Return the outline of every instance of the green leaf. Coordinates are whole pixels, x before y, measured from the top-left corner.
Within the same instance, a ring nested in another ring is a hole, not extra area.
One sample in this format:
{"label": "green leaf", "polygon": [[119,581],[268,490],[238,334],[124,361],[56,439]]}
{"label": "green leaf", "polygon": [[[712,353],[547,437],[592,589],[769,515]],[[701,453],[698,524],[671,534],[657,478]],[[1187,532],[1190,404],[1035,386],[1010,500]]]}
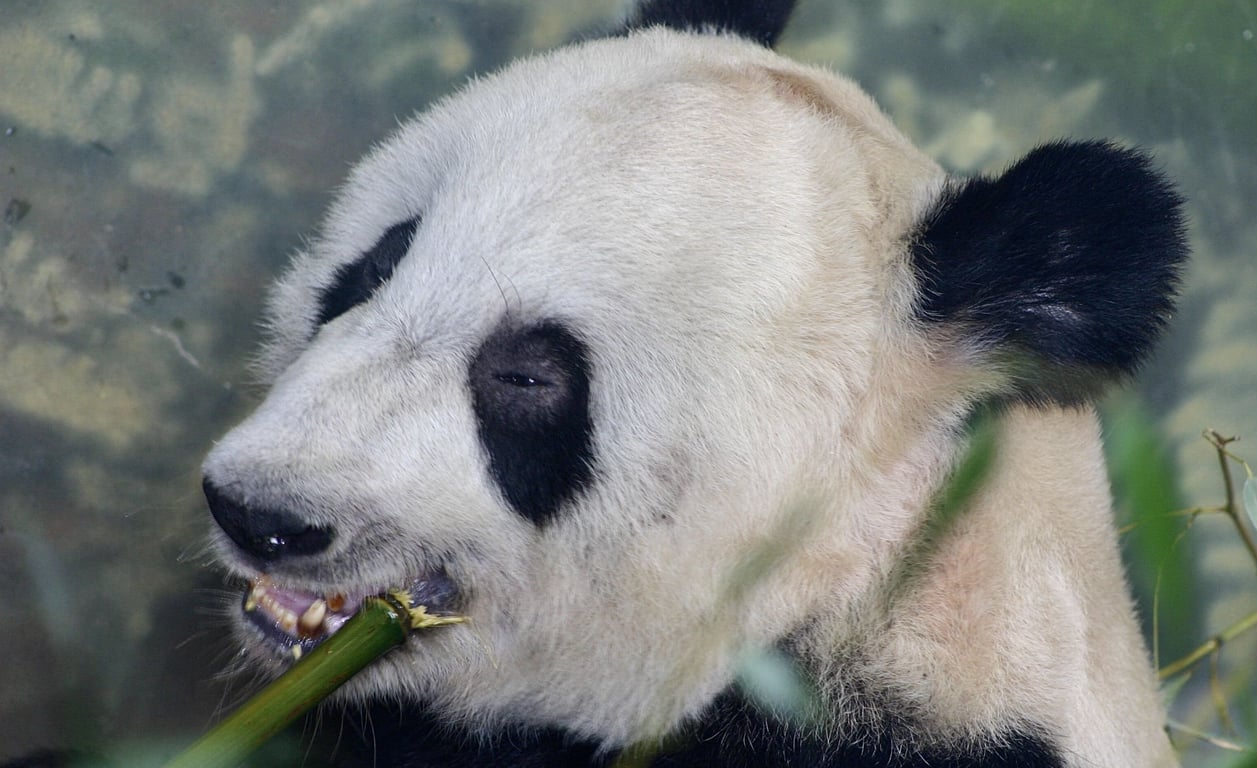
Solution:
{"label": "green leaf", "polygon": [[[1115,499],[1122,522],[1133,524],[1133,529],[1122,538],[1123,554],[1129,565],[1129,575],[1140,602],[1148,608],[1142,614],[1150,621],[1160,574],[1158,617],[1161,627],[1200,627],[1199,604],[1190,558],[1175,550],[1187,521],[1170,513],[1185,507],[1176,482],[1177,470],[1159,428],[1139,399],[1130,394],[1110,400],[1105,411],[1106,450]],[[1192,651],[1194,646],[1189,632],[1169,631],[1160,633],[1158,650],[1161,659],[1176,659]],[[1152,626],[1145,626],[1145,632],[1151,633]]]}
{"label": "green leaf", "polygon": [[895,596],[908,593],[916,580],[924,575],[932,560],[935,549],[945,538],[946,532],[967,510],[971,501],[979,493],[993,466],[996,454],[999,416],[994,410],[982,409],[972,415],[966,427],[968,442],[965,454],[931,500],[929,513],[925,523],[925,531],[908,549],[890,577],[887,587],[888,595]]}
{"label": "green leaf", "polygon": [[970,441],[966,454],[933,500],[933,510],[931,516],[931,526],[941,530],[957,518],[967,507],[969,503],[981,488],[993,464],[996,449],[997,417],[993,412],[984,411],[975,415],[969,425]]}

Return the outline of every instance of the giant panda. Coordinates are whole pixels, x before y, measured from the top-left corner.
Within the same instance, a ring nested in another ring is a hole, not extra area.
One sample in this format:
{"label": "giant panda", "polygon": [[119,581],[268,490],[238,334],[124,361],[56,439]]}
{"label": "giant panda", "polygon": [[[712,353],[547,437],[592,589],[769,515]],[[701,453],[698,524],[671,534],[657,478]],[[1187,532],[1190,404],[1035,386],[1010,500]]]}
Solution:
{"label": "giant panda", "polygon": [[[270,391],[255,411],[212,448],[202,467],[217,558],[248,595],[234,612],[243,656],[273,674],[337,627],[365,596],[402,585],[431,610],[464,614],[468,623],[420,633],[343,688],[347,731],[362,728],[361,765],[560,765],[1129,768],[1177,764],[1120,563],[1094,399],[1141,364],[1166,320],[1186,250],[1180,199],[1146,154],[1102,141],[1046,143],[992,177],[955,178],[913,146],[853,82],[772,52],[791,1],[650,0],[616,33],[522,60],[474,82],[403,126],[354,169],[319,233],[273,288],[262,366]],[[993,420],[993,458],[960,511],[939,520],[937,499],[968,450],[977,413]],[[747,659],[793,674],[801,706],[754,694]]]}

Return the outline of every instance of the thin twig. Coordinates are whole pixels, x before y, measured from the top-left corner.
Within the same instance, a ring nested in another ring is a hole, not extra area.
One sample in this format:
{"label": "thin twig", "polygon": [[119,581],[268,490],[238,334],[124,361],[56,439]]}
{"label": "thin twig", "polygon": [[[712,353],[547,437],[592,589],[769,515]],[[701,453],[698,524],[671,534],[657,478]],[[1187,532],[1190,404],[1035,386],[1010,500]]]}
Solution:
{"label": "thin twig", "polygon": [[1153,591],[1152,634],[1153,646],[1152,650],[1154,664],[1159,665],[1160,661],[1159,639],[1160,635],[1160,604],[1161,586],[1165,569],[1175,551],[1194,525],[1199,515],[1192,515],[1175,537],[1168,550],[1158,566]]}
{"label": "thin twig", "polygon": [[1166,512],[1148,516],[1119,528],[1118,531],[1121,536],[1132,532],[1148,522],[1181,517],[1196,517],[1203,514],[1226,514],[1226,506],[1218,505],[1212,506],[1200,506]]}
{"label": "thin twig", "polygon": [[1182,732],[1220,748],[1236,752],[1249,752],[1244,746],[1224,738],[1210,734],[1176,720],[1170,719],[1167,724],[1171,729]]}
{"label": "thin twig", "polygon": [[1237,732],[1234,722],[1230,714],[1226,696],[1223,690],[1219,672],[1220,658],[1220,652],[1216,651],[1210,655],[1210,693],[1219,722],[1224,730],[1228,735],[1235,736]]}
{"label": "thin twig", "polygon": [[1247,473],[1251,476],[1252,472],[1247,462],[1230,452],[1225,446],[1236,441],[1237,437],[1225,437],[1212,429],[1205,429],[1204,436],[1216,449],[1224,480],[1226,497],[1225,512],[1232,520],[1255,565],[1257,565],[1257,541],[1239,511],[1236,501],[1235,487],[1229,462],[1234,461],[1244,466]]}
{"label": "thin twig", "polygon": [[1220,650],[1225,644],[1257,625],[1257,611],[1254,611],[1210,639],[1180,659],[1161,667],[1158,673],[1160,679],[1164,680],[1179,674],[1213,653]]}

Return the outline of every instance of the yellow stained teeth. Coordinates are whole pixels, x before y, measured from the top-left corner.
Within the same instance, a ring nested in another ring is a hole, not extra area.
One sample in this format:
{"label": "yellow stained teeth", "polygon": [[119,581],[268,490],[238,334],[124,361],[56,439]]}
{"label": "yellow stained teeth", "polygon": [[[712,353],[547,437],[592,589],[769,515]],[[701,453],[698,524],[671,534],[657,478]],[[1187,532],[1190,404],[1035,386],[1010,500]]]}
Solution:
{"label": "yellow stained teeth", "polygon": [[244,603],[244,612],[261,611],[268,615],[283,632],[306,639],[315,638],[335,631],[336,627],[329,626],[329,621],[345,621],[339,613],[346,605],[348,600],[345,594],[338,592],[329,593],[315,599],[300,615],[281,604],[281,595],[272,594],[273,580],[266,575],[253,579]]}
{"label": "yellow stained teeth", "polygon": [[254,580],[244,606],[246,612],[256,610],[260,602],[264,600],[268,594],[268,586],[273,582],[267,577],[261,577]]}
{"label": "yellow stained teeth", "polygon": [[301,616],[299,624],[303,635],[313,635],[321,628],[323,621],[327,613],[328,603],[321,599],[317,599],[310,606]]}

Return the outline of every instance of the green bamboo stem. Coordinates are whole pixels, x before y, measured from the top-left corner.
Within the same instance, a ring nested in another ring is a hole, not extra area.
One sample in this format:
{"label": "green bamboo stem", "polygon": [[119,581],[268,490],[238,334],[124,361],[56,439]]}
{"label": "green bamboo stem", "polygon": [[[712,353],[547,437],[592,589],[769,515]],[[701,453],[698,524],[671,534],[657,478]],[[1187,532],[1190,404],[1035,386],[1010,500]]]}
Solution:
{"label": "green bamboo stem", "polygon": [[404,642],[410,629],[460,622],[462,618],[427,615],[421,607],[412,609],[405,593],[395,592],[385,596],[366,598],[362,608],[333,635],[307,653],[288,670],[167,764],[164,768],[234,768],[266,741],[333,692],[355,674],[388,651]]}

